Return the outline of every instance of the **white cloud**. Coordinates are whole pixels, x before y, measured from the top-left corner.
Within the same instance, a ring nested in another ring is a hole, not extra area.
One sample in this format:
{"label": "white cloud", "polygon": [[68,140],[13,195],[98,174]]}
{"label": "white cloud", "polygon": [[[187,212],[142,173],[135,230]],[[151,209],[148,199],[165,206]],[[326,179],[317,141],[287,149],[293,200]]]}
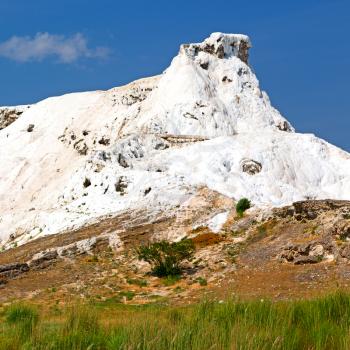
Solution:
{"label": "white cloud", "polygon": [[68,37],[61,35],[54,35],[47,33],[38,33],[33,37],[25,36],[21,37],[15,36],[4,42],[0,43],[0,56],[20,62],[37,61],[41,61],[50,57],[55,57],[60,63],[71,63],[76,61],[80,58],[103,58],[107,57],[109,53],[109,49],[104,47],[89,48],[87,44],[87,39],[80,33]]}

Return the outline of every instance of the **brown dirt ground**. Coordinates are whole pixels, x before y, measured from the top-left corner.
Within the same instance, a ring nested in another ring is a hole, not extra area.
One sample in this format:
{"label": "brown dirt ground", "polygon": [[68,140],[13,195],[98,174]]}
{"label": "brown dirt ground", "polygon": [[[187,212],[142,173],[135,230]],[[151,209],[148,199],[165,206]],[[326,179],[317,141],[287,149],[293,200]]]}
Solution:
{"label": "brown dirt ground", "polygon": [[[243,242],[238,244],[237,256],[231,258],[225,249],[236,244],[236,237],[229,228],[238,220],[230,216],[230,225],[225,226],[226,231],[217,236],[205,228],[192,231],[198,254],[208,258],[206,267],[189,268],[183,279],[166,286],[163,280],[149,275],[147,266],[138,266],[132,251],[127,249],[121,253],[112,252],[109,247],[101,245],[94,252],[94,256],[86,255],[79,256],[72,260],[58,260],[44,269],[31,270],[8,282],[0,288],[0,303],[26,298],[36,302],[52,304],[57,303],[65,303],[76,298],[102,300],[118,297],[123,303],[147,303],[157,301],[179,304],[187,304],[209,298],[222,299],[235,296],[243,299],[268,298],[273,300],[307,298],[321,295],[337,289],[350,290],[350,262],[324,261],[314,264],[296,265],[289,263],[282,263],[275,258],[287,242],[307,242],[315,238],[315,222],[311,220],[298,221],[291,218],[272,217],[262,224],[254,222],[239,232],[247,237]],[[173,217],[164,217],[152,223],[145,223],[141,219],[129,227],[125,224],[131,219],[126,215],[117,218],[107,219],[82,229],[44,238],[0,254],[0,264],[27,261],[35,253],[48,248],[66,245],[79,240],[109,232],[121,227],[125,228],[122,236],[127,248],[147,240],[156,232],[169,229],[177,219]],[[200,285],[196,279],[202,270],[208,281],[207,285]],[[147,280],[148,285],[143,287],[127,281],[131,280]],[[125,291],[132,295],[129,301]]]}

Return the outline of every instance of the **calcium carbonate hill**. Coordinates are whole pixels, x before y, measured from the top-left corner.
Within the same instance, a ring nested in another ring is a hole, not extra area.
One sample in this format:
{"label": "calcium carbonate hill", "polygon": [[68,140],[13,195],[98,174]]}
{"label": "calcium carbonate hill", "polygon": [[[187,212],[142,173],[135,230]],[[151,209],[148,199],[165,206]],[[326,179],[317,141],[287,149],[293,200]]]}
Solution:
{"label": "calcium carbonate hill", "polygon": [[123,212],[132,214],[144,210],[151,219],[161,212],[176,212],[190,200],[199,189],[206,188],[236,200],[247,196],[255,206],[282,206],[301,199],[350,199],[350,154],[312,135],[296,133],[288,121],[272,106],[266,93],[260,89],[259,83],[248,62],[248,51],[252,44],[246,35],[215,33],[201,43],[183,45],[167,70],[158,76],[139,80],[124,86],[105,91],[78,93],[50,98],[30,106],[0,108],[0,246],[6,248],[75,227],[81,226]]}

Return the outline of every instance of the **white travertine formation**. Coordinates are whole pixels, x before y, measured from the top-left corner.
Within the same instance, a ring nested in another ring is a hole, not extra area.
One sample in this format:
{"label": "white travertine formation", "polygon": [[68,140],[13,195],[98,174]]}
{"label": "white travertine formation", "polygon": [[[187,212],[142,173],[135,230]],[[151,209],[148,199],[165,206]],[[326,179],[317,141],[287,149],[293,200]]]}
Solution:
{"label": "white travertine formation", "polygon": [[32,239],[82,225],[103,215],[114,215],[121,211],[145,208],[151,213],[172,210],[182,204],[202,185],[236,199],[247,197],[256,205],[280,206],[304,198],[321,198],[350,199],[350,155],[314,136],[295,133],[293,128],[270,103],[268,96],[260,89],[258,80],[248,64],[248,50],[251,45],[248,36],[230,34],[214,33],[202,43],[183,45],[167,70],[159,76],[140,80],[112,90],[71,94],[47,99],[20,111],[20,117],[7,125],[0,132],[0,246],[10,247],[13,242],[20,244]]}

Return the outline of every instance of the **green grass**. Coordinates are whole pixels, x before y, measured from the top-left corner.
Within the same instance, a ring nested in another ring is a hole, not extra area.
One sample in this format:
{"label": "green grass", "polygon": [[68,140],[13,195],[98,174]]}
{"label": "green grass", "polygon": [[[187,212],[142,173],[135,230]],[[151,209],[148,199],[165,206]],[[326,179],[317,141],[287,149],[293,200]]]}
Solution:
{"label": "green grass", "polygon": [[130,301],[131,300],[134,298],[135,294],[134,292],[130,291],[123,291],[119,293],[119,296],[123,297],[127,297],[125,298]]}
{"label": "green grass", "polygon": [[171,286],[175,284],[179,281],[180,281],[181,277],[180,275],[169,275],[171,276],[167,276],[162,279],[162,284],[165,286]]}
{"label": "green grass", "polygon": [[325,349],[350,349],[350,295],[338,292],[316,300],[280,302],[274,303],[267,301],[254,301],[244,302],[228,301],[223,303],[207,302],[186,307],[174,307],[154,305],[134,306],[126,306],[115,303],[78,305],[68,310],[64,310],[60,319],[44,312],[39,313],[32,306],[14,305],[4,311],[0,327],[0,349],[7,350],[55,350],[64,349],[71,350],[84,349],[130,350],[134,349],[149,350],[190,350],[223,349],[233,350],[266,349],[297,349],[314,350]]}

